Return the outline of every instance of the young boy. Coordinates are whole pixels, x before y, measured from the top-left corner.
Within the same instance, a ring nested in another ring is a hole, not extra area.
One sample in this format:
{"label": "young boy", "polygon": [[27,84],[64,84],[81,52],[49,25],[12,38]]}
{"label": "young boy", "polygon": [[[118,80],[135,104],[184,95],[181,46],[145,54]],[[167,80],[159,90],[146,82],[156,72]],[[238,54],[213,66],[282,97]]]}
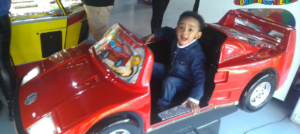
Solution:
{"label": "young boy", "polygon": [[202,96],[204,91],[205,73],[205,56],[199,43],[197,39],[201,38],[202,32],[201,32],[205,25],[203,18],[198,14],[194,12],[187,11],[182,14],[179,19],[177,27],[174,29],[169,27],[165,27],[158,29],[152,34],[143,39],[146,44],[153,38],[160,38],[164,37],[168,42],[171,48],[171,56],[169,68],[159,63],[154,63],[153,71],[151,80],[162,82],[162,97],[157,103],[162,109],[170,108],[172,99],[176,93],[181,92],[189,92],[189,96],[183,104],[187,104],[193,112],[197,112],[200,110],[199,105],[199,101]]}

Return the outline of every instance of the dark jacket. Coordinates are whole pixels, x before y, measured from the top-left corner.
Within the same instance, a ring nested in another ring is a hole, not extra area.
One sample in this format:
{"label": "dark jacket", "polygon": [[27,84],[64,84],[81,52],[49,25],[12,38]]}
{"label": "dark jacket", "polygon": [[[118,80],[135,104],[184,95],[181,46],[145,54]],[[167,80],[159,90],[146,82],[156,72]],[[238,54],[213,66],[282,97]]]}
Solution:
{"label": "dark jacket", "polygon": [[114,5],[114,0],[82,0],[82,3],[90,6],[101,7],[110,6]]}
{"label": "dark jacket", "polygon": [[177,45],[177,38],[174,29],[169,27],[163,27],[163,28],[155,30],[154,35],[155,33],[155,38],[160,38],[165,37],[168,42],[171,48],[170,66],[168,68],[168,76],[173,76],[181,79],[187,82],[188,82],[188,84],[192,86],[189,98],[190,97],[195,99],[198,100],[202,97],[204,92],[205,74],[205,56],[200,45],[198,41],[196,41],[184,48],[178,48]]}
{"label": "dark jacket", "polygon": [[0,17],[6,15],[10,14],[9,13],[9,10],[11,6],[11,0],[0,0]]}

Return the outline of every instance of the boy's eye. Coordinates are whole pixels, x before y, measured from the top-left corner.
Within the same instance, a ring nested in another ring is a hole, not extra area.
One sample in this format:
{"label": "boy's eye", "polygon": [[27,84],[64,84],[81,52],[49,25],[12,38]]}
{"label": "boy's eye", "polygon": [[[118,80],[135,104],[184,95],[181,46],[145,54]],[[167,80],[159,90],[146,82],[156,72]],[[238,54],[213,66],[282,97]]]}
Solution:
{"label": "boy's eye", "polygon": [[190,32],[194,31],[192,30],[194,29],[189,29]]}
{"label": "boy's eye", "polygon": [[183,29],[183,27],[180,27],[180,29]]}

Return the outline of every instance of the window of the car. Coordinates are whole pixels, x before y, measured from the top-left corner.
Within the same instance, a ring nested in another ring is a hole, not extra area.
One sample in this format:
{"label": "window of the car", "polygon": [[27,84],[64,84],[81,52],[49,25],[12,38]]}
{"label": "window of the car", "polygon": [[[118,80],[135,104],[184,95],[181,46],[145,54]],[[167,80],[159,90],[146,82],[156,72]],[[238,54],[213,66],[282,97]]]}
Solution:
{"label": "window of the car", "polygon": [[254,46],[259,46],[260,44],[260,40],[256,37],[242,32],[235,29],[229,28],[225,26],[221,26],[217,24],[214,24],[212,25],[219,29],[225,32],[235,38],[239,40],[250,44]]}
{"label": "window of the car", "polygon": [[145,55],[145,50],[142,48],[140,43],[136,40],[128,33],[118,24],[115,24],[106,32],[104,36],[99,42],[94,45],[95,50],[97,55],[108,68],[113,72],[120,78],[125,81],[129,83],[135,83],[139,76],[140,71],[143,64],[144,59]]}
{"label": "window of the car", "polygon": [[[261,31],[262,33],[262,27],[258,25],[252,23],[248,21],[238,18],[236,18],[235,21],[235,23],[248,27],[254,29],[258,31]],[[281,38],[285,35],[284,34],[274,30],[269,30],[265,32],[267,33],[265,34],[267,34],[274,37],[281,39],[283,39]]]}
{"label": "window of the car", "polygon": [[236,18],[235,21],[235,23],[243,25],[251,28],[259,31],[262,31],[262,27],[258,25],[252,23],[248,21],[238,18]]}
{"label": "window of the car", "polygon": [[280,39],[282,39],[284,35],[284,34],[274,30],[271,30],[268,34],[268,35],[279,38]]}

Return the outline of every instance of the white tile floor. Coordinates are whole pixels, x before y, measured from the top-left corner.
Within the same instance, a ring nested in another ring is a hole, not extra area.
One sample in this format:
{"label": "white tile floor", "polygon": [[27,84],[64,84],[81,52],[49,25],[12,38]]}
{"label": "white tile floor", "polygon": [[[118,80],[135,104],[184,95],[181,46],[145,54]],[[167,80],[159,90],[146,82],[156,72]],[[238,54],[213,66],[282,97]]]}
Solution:
{"label": "white tile floor", "polygon": [[[220,134],[300,134],[300,126],[290,121],[289,118],[292,110],[288,107],[283,102],[273,99],[268,105],[259,111],[254,113],[247,113],[240,110],[221,119],[221,123]],[[116,0],[115,5],[112,11],[110,19],[110,23],[112,26],[116,21],[120,23],[128,29],[135,35],[139,38],[143,37],[150,34],[150,22],[152,13],[151,6],[143,3],[138,3],[137,0]],[[194,0],[171,0],[169,5],[164,16],[163,26],[168,26],[175,27],[179,16],[182,12],[188,10],[192,10],[194,2]],[[5,108],[0,112],[0,134],[15,134],[14,130],[14,126],[12,122],[8,121],[8,111],[7,107],[3,107]],[[88,43],[90,44],[94,42],[92,36],[89,36]],[[3,96],[0,92],[0,99],[3,100]]]}
{"label": "white tile floor", "polygon": [[264,108],[257,112],[253,113],[247,113],[243,111],[239,110],[236,112],[221,119],[221,123],[220,134],[299,134],[300,132],[300,125],[294,123],[289,120],[290,116],[291,110],[284,105],[286,104],[276,99],[272,99]]}

